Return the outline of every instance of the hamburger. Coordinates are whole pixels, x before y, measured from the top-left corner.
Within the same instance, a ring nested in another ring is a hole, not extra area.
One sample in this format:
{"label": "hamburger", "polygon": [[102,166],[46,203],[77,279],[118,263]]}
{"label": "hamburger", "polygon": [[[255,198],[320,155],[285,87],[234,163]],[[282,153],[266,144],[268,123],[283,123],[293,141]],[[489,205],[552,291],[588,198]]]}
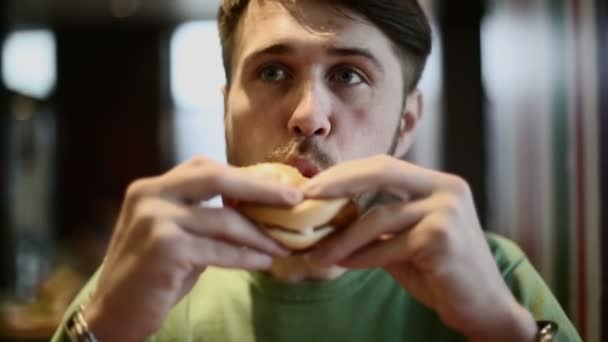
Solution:
{"label": "hamburger", "polygon": [[[295,251],[303,251],[312,247],[324,238],[354,221],[357,217],[357,207],[351,199],[342,197],[327,199],[306,199],[292,207],[281,207],[252,203],[235,203],[235,209],[255,223],[272,238],[284,246]],[[303,184],[308,178],[302,175],[298,169],[288,165],[277,163],[263,163],[243,168],[255,176],[270,178],[289,185],[297,187]]]}

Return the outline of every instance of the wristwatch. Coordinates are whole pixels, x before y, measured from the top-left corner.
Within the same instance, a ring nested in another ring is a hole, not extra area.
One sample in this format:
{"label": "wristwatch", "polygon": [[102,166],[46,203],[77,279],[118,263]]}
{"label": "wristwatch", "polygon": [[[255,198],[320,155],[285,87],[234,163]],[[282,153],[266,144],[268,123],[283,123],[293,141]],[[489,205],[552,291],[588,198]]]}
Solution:
{"label": "wristwatch", "polygon": [[83,314],[84,310],[84,305],[81,304],[68,320],[66,330],[71,342],[98,342],[98,340],[95,336],[89,329],[88,325],[85,319]]}
{"label": "wristwatch", "polygon": [[552,342],[557,340],[557,335],[559,328],[556,322],[543,320],[544,321],[537,321],[538,332],[536,339],[537,342]]}

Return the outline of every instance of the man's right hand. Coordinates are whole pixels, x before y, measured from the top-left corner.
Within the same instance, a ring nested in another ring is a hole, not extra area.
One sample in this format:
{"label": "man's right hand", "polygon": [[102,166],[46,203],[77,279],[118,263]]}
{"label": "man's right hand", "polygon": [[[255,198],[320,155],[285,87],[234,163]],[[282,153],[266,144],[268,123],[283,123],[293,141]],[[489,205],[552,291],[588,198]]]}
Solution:
{"label": "man's right hand", "polygon": [[272,256],[285,256],[289,253],[262,233],[251,223],[230,208],[215,208],[203,207],[199,203],[219,195],[237,200],[280,205],[293,205],[302,200],[300,190],[266,179],[253,177],[242,170],[200,157],[187,162],[160,176],[135,181],[128,188],[96,289],[84,313],[91,329],[101,341],[138,341],[155,333],[161,326],[168,313],[192,288],[207,266],[214,266],[252,270],[268,269],[272,262]]}

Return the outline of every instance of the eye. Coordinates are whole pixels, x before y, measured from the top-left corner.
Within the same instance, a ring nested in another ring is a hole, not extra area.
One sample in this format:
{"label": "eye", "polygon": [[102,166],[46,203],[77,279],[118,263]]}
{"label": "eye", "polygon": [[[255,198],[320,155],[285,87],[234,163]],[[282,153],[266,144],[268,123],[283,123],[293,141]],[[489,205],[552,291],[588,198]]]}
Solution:
{"label": "eye", "polygon": [[331,80],[340,83],[347,85],[355,85],[359,84],[363,82],[363,77],[356,71],[352,69],[347,68],[340,69],[332,75]]}
{"label": "eye", "polygon": [[270,82],[279,82],[285,80],[287,77],[287,72],[281,67],[277,65],[271,65],[266,67],[265,67],[261,70],[260,75],[260,76],[263,81]]}

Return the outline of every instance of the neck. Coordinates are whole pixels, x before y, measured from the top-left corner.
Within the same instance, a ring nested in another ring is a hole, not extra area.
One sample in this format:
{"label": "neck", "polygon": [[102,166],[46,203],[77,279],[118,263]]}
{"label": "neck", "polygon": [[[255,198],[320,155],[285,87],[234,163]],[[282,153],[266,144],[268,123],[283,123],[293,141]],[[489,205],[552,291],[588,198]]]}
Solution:
{"label": "neck", "polygon": [[271,268],[268,272],[270,275],[276,279],[291,283],[296,283],[306,281],[315,281],[330,280],[338,278],[346,272],[346,269],[336,266],[325,268],[318,267],[309,262],[307,255],[296,255],[285,258],[275,258]]}

